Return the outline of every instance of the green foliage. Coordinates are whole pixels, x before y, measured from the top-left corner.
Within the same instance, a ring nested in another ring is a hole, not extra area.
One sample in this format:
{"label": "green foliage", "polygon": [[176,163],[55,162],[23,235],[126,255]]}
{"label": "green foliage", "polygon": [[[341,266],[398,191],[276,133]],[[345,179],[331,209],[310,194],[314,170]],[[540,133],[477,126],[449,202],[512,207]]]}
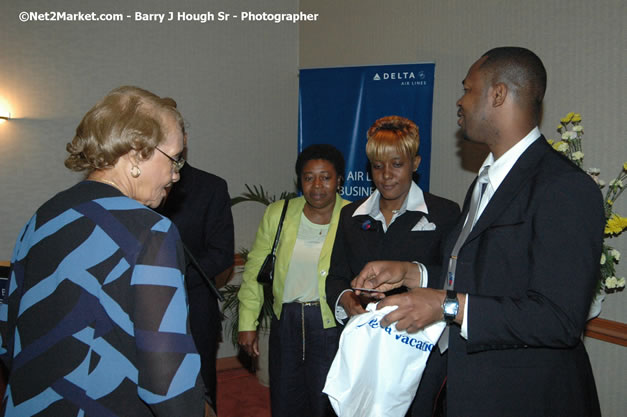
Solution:
{"label": "green foliage", "polygon": [[267,206],[276,201],[288,198],[292,198],[297,196],[296,192],[285,191],[281,192],[278,198],[274,195],[270,196],[270,194],[264,189],[262,185],[253,185],[252,188],[247,184],[245,184],[247,191],[238,196],[231,199],[231,205],[233,206],[239,203],[248,201],[253,202],[257,202],[263,204]]}
{"label": "green foliage", "polygon": [[238,321],[239,315],[238,311],[239,303],[237,296],[240,286],[229,284],[221,288],[220,291],[224,298],[223,306],[223,314],[227,317],[231,319],[231,327],[225,329],[230,335],[230,339],[234,346],[238,347]]}
{"label": "green foliage", "polygon": [[[220,291],[225,300],[222,305],[224,315],[230,319],[231,327],[224,330],[230,335],[230,339],[234,346],[238,347],[239,300],[237,296],[241,285],[230,284],[223,287]],[[262,185],[255,185],[251,186],[245,184],[247,191],[238,196],[231,199],[231,207],[242,202],[255,202],[263,204],[267,206],[276,201],[278,201],[276,195],[270,196],[268,192],[264,189]],[[272,288],[269,284],[263,286],[264,292],[264,302],[258,319],[259,323],[259,329],[264,329],[269,330],[273,312],[272,305],[273,301]],[[294,192],[284,191],[279,195],[278,200],[282,200],[288,198],[293,198],[298,195]],[[239,253],[245,263],[248,258],[249,250],[245,248],[240,248]]]}
{"label": "green foliage", "polygon": [[250,251],[247,248],[241,247],[238,253],[243,260],[245,265],[248,259],[248,255]]}
{"label": "green foliage", "polygon": [[[239,300],[237,296],[241,285],[228,284],[219,290],[225,299],[222,306],[224,316],[229,318],[231,326],[225,329],[233,345],[236,347],[238,346],[238,334],[239,312]],[[263,285],[264,295],[264,302],[258,319],[259,323],[259,329],[269,330],[273,313],[272,306],[273,299],[272,294],[272,288],[269,283],[268,285]]]}

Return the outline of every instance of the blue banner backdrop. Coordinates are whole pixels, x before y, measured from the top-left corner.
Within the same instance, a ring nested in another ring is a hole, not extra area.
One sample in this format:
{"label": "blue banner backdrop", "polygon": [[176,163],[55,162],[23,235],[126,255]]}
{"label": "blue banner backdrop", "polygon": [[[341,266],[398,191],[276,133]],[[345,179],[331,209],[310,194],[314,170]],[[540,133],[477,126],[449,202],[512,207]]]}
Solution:
{"label": "blue banner backdrop", "polygon": [[365,151],[367,129],[380,117],[392,115],[403,116],[415,122],[419,126],[421,164],[418,170],[419,185],[425,192],[429,190],[432,112],[435,63],[430,63],[413,64],[313,69],[301,69],[299,79],[299,152],[311,144],[328,143],[337,147],[343,154],[346,160],[346,180],[341,193],[344,198],[354,201],[369,196],[373,189],[368,170],[368,162]]}

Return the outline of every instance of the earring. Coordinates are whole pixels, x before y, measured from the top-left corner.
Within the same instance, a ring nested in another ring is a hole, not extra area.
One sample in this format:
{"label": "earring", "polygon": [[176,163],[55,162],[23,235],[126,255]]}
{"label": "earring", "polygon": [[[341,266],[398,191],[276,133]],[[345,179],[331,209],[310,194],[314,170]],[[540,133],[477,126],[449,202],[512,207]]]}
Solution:
{"label": "earring", "polygon": [[131,169],[131,175],[133,178],[137,178],[141,175],[141,171],[139,167],[137,165],[133,165]]}

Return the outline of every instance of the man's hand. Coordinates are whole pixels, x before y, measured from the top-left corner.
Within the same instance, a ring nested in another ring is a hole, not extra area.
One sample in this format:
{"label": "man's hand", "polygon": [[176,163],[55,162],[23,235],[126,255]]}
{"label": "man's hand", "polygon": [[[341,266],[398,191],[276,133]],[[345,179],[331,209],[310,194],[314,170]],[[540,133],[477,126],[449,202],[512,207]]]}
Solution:
{"label": "man's hand", "polygon": [[249,356],[254,357],[259,356],[258,337],[256,331],[241,331],[238,335],[238,343],[246,352]]}
{"label": "man's hand", "polygon": [[443,319],[443,312],[441,306],[446,293],[444,290],[438,290],[426,288],[415,288],[408,292],[396,295],[390,296],[378,303],[377,308],[380,309],[386,306],[396,305],[398,308],[385,316],[380,322],[382,327],[386,327],[396,322],[396,329],[400,331],[405,330],[409,333],[414,333],[433,323]]}
{"label": "man's hand", "polygon": [[[375,261],[367,263],[358,276],[352,280],[351,285],[354,288],[364,288],[375,289],[379,292],[374,295],[375,298],[384,298],[383,293],[402,286],[410,288],[415,288],[420,286],[420,270],[418,266],[410,262],[394,261]],[[363,294],[361,290],[354,290],[357,295]]]}
{"label": "man's hand", "polygon": [[361,314],[366,312],[362,305],[359,297],[354,292],[350,291],[345,291],[340,298],[339,303],[344,309],[348,316],[350,317]]}

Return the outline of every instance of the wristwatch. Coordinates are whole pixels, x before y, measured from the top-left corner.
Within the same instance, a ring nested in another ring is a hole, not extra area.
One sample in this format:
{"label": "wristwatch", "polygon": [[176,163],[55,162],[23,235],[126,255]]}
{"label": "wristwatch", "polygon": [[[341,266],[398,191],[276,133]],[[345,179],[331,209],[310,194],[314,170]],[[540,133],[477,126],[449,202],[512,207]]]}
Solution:
{"label": "wristwatch", "polygon": [[459,308],[459,303],[456,291],[451,290],[447,290],[445,299],[442,304],[443,316],[447,324],[453,323],[458,312]]}

